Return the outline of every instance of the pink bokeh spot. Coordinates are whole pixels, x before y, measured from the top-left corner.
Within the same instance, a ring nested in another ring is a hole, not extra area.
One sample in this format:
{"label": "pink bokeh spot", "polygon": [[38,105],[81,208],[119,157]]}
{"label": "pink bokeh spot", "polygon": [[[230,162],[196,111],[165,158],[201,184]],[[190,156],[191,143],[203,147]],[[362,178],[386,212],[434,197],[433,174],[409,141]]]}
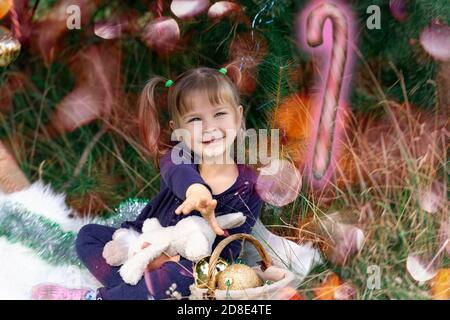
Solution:
{"label": "pink bokeh spot", "polygon": [[284,160],[273,159],[271,163],[280,168],[275,172],[265,172],[266,168],[262,168],[256,182],[256,190],[263,201],[272,205],[279,207],[284,206],[294,201],[297,197],[300,191],[302,182],[302,178],[300,173],[296,167],[288,161]]}

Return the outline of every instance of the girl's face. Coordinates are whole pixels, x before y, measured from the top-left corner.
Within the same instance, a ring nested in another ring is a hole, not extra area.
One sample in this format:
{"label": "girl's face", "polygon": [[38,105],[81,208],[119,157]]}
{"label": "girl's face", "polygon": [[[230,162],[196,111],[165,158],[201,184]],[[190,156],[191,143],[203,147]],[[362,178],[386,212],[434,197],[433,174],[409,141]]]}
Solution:
{"label": "girl's face", "polygon": [[238,131],[241,127],[243,108],[241,105],[237,108],[227,104],[212,105],[209,100],[207,94],[193,94],[191,101],[192,109],[178,118],[178,127],[176,128],[173,121],[170,122],[171,129],[176,129],[180,129],[182,139],[193,152],[206,158],[221,158],[229,153],[231,147],[236,137]]}

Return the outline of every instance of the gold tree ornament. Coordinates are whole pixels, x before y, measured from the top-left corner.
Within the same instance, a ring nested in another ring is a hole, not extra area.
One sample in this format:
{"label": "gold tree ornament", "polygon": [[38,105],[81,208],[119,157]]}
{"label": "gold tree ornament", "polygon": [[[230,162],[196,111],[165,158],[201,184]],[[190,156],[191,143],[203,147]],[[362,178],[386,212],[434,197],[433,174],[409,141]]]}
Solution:
{"label": "gold tree ornament", "polygon": [[258,275],[254,269],[246,265],[242,264],[232,264],[224,270],[217,275],[217,286],[219,290],[242,290],[246,289],[259,287],[264,284],[262,280]]}
{"label": "gold tree ornament", "polygon": [[[211,256],[206,256],[202,258],[195,264],[194,271],[194,277],[196,286],[200,288],[205,288],[207,287],[208,277],[209,261]],[[216,265],[216,272],[218,273],[224,270],[228,267],[229,264],[223,259],[219,257],[218,263]]]}
{"label": "gold tree ornament", "polygon": [[[209,260],[207,288],[199,288],[193,283],[189,288],[191,293],[188,299],[195,300],[227,300],[231,299],[236,300],[249,300],[287,299],[284,288],[288,287],[292,288],[297,286],[297,281],[295,275],[289,269],[274,266],[271,258],[260,241],[251,235],[243,233],[237,233],[229,236],[218,243],[211,254]],[[251,268],[243,264],[233,264],[229,266],[224,270],[218,273],[216,272],[216,266],[225,247],[233,241],[246,241],[253,245],[261,258],[257,265]]]}
{"label": "gold tree ornament", "polygon": [[12,63],[16,59],[19,54],[21,48],[21,44],[18,40],[14,38],[10,32],[4,32],[0,31],[0,67],[5,67]]}

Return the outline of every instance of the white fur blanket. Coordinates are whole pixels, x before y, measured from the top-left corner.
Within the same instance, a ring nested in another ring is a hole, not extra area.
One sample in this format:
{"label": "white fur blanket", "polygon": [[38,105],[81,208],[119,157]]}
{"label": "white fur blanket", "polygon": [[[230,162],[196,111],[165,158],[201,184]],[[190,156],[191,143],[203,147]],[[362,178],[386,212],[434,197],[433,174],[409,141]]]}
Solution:
{"label": "white fur blanket", "polygon": [[[12,243],[5,237],[0,236],[0,299],[30,299],[31,290],[33,286],[42,283],[54,283],[73,288],[85,287],[96,288],[101,284],[84,268],[70,265],[62,266],[55,266],[40,258],[37,253],[20,242]],[[58,224],[65,231],[77,232],[82,226],[92,221],[85,219],[77,219],[69,218],[69,214],[73,211],[65,204],[65,195],[56,193],[48,186],[38,180],[28,188],[24,190],[10,194],[0,194],[0,204],[5,201],[10,201],[20,204],[31,212],[46,218]],[[262,242],[272,257],[275,265],[288,267],[297,274],[299,284],[309,272],[313,266],[321,261],[319,253],[309,245],[301,246],[275,235],[266,229],[263,224],[258,221],[252,234]],[[250,266],[255,264],[259,257],[251,245],[246,245],[244,258]]]}

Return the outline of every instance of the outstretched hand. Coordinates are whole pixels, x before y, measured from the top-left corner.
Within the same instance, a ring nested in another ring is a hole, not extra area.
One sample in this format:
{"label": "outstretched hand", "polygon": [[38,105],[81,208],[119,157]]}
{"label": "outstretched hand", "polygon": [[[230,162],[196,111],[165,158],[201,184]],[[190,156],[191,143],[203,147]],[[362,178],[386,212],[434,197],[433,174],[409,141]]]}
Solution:
{"label": "outstretched hand", "polygon": [[225,234],[224,230],[221,229],[217,222],[215,215],[215,209],[217,205],[217,200],[213,199],[211,194],[207,188],[202,186],[192,191],[195,189],[188,190],[192,192],[187,192],[186,200],[175,210],[175,214],[189,214],[193,210],[197,210],[210,225],[216,234],[221,236]]}

